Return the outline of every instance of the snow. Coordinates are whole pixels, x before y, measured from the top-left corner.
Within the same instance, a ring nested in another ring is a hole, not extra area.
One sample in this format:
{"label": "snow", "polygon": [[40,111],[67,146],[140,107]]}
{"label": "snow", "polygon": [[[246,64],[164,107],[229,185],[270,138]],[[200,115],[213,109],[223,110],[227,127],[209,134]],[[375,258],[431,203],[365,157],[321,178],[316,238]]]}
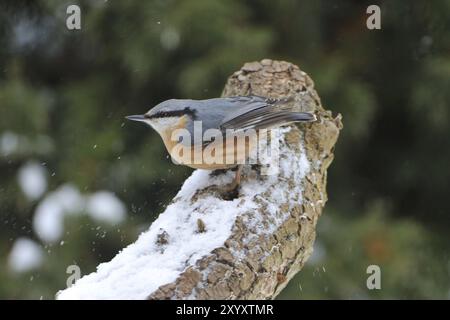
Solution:
{"label": "snow", "polygon": [[161,46],[165,49],[169,51],[174,50],[179,46],[180,40],[180,35],[178,31],[175,29],[170,27],[165,29],[161,32],[160,38]]}
{"label": "snow", "polygon": [[[199,201],[194,209],[190,205],[190,198],[196,190],[210,184],[209,171],[197,170],[186,182],[177,196],[183,199],[169,206],[152,225],[149,231],[142,234],[136,242],[125,249],[110,262],[99,265],[97,272],[84,277],[77,281],[75,285],[70,288],[60,292],[58,299],[145,299],[149,293],[157,289],[160,285],[173,281],[187,264],[191,264],[217,247],[223,244],[229,235],[240,203],[239,199],[226,202],[212,196]],[[157,243],[158,235],[164,231],[169,235],[167,245],[161,245]],[[203,220],[207,228],[206,232],[197,233],[197,222],[199,218]],[[230,182],[231,174],[221,178]]]}
{"label": "snow", "polygon": [[50,197],[48,197],[41,203],[39,205],[36,210],[33,221],[33,227],[36,233],[40,239],[48,243],[54,242],[62,236],[64,229],[63,225],[64,221],[64,217],[63,216],[64,212],[61,207],[59,203],[55,201]]}
{"label": "snow", "polygon": [[76,187],[67,183],[56,190],[48,194],[39,204],[36,209],[33,220],[33,228],[41,240],[48,243],[53,243],[60,239],[64,232],[64,217],[66,214],[79,212],[84,207],[84,200]]}
{"label": "snow", "polygon": [[14,243],[8,258],[8,265],[14,272],[21,273],[29,271],[39,267],[43,261],[43,250],[40,245],[32,240],[22,237],[24,238],[18,238]]}
{"label": "snow", "polygon": [[19,138],[15,133],[8,131],[6,131],[0,135],[0,155],[4,156],[8,156],[12,154],[18,150],[19,146]]}
{"label": "snow", "polygon": [[126,212],[124,204],[111,192],[105,191],[99,191],[89,195],[82,195],[76,187],[70,184],[64,184],[54,191],[49,193],[37,206],[33,221],[33,228],[40,239],[47,243],[54,243],[61,239],[64,232],[64,218],[68,215],[81,214],[85,211],[90,217],[99,222],[106,222],[112,225],[118,224],[124,220],[126,216]]}
{"label": "snow", "polygon": [[4,131],[0,133],[0,156],[8,157],[13,156],[20,154],[29,154],[30,152],[34,154],[44,155],[49,153],[54,149],[54,145],[52,140],[49,136],[43,135],[34,135],[33,137],[29,137],[25,135],[18,134],[14,132],[10,131]]}
{"label": "snow", "polygon": [[[229,172],[223,175],[211,176],[209,171],[197,170],[187,179],[172,203],[147,230],[140,235],[137,241],[124,249],[109,262],[100,264],[95,272],[81,278],[71,287],[58,292],[57,299],[146,299],[148,295],[163,285],[175,281],[181,272],[214,249],[222,246],[232,233],[232,228],[237,217],[242,216],[249,228],[255,228],[255,237],[265,233],[269,233],[286,219],[290,212],[280,213],[279,204],[287,200],[282,190],[286,190],[289,177],[300,182],[288,196],[294,201],[301,201],[302,180],[309,171],[310,165],[304,153],[299,157],[295,152],[284,147],[280,169],[282,176],[270,175],[262,179],[243,180],[239,197],[231,201],[224,200],[210,193],[206,193],[192,200],[197,191],[212,185],[221,185],[231,182],[235,172]],[[267,205],[269,216],[258,216],[255,209],[261,207],[261,202]],[[207,229],[203,232],[198,232],[197,219],[202,219]],[[279,132],[278,137],[284,143],[282,133],[288,132],[288,128]],[[165,234],[165,241],[161,241],[161,234]],[[233,252],[239,257],[244,252]],[[262,196],[270,188],[270,194]],[[242,241],[253,240],[249,238]]]}
{"label": "snow", "polygon": [[18,174],[18,182],[23,192],[30,201],[35,200],[39,198],[43,195],[47,188],[47,173],[43,166],[36,162],[30,161],[21,167]]}
{"label": "snow", "polygon": [[311,256],[310,257],[307,262],[308,265],[312,265],[316,266],[322,263],[325,259],[327,254],[325,246],[318,240],[316,240],[314,244],[314,249]]}
{"label": "snow", "polygon": [[89,215],[95,220],[109,223],[113,225],[123,222],[126,216],[126,210],[124,205],[112,192],[104,191],[99,191],[88,197],[86,203],[86,209]]}

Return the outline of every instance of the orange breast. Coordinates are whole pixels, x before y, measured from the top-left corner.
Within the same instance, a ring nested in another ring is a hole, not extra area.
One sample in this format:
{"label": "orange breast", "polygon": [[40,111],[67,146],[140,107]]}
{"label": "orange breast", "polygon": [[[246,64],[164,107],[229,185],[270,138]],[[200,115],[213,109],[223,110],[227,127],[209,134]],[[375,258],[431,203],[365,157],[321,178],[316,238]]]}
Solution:
{"label": "orange breast", "polygon": [[161,134],[167,150],[173,159],[179,164],[185,165],[193,168],[214,170],[217,169],[226,169],[234,167],[239,164],[244,164],[250,155],[256,152],[258,139],[257,135],[251,136],[240,135],[222,140],[218,139],[205,146],[194,146],[188,147],[170,139],[174,130],[178,129],[185,128],[187,116],[181,118],[176,127]]}

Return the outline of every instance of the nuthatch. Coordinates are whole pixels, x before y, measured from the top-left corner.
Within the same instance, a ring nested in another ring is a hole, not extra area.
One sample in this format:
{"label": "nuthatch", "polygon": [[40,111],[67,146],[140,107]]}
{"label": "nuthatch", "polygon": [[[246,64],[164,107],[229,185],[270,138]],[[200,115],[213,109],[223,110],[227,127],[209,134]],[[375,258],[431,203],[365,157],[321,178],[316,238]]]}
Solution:
{"label": "nuthatch", "polygon": [[[237,168],[236,175],[229,189],[233,189],[239,185],[242,165],[246,157],[254,147],[245,140],[245,132],[252,130],[257,134],[263,129],[270,129],[297,122],[308,122],[316,120],[315,114],[307,112],[301,112],[291,98],[285,99],[273,99],[256,96],[237,96],[233,97],[218,98],[203,100],[191,100],[171,99],[160,103],[142,115],[126,116],[129,120],[145,122],[155,129],[161,137],[167,150],[174,160],[190,167],[211,170]],[[220,145],[216,145],[214,149],[215,157],[225,161],[202,161],[203,157],[198,155],[220,141]],[[178,131],[183,131],[189,135],[189,139],[182,139],[174,133]],[[243,147],[236,146],[235,136],[244,138]],[[203,135],[209,131],[216,132],[211,139],[205,140]],[[202,159],[199,161],[187,161],[184,153],[190,152],[189,159]],[[230,130],[236,133],[231,136],[227,135]],[[201,123],[200,133],[196,124]],[[200,137],[195,136],[199,133]]]}

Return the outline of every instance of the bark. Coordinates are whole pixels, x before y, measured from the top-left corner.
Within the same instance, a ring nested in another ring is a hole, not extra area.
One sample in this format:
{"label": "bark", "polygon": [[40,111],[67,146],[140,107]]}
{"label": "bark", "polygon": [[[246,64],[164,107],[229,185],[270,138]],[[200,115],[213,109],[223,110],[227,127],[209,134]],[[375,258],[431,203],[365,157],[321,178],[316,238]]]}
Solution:
{"label": "bark", "polygon": [[[240,212],[233,225],[231,235],[224,244],[185,269],[174,282],[162,286],[149,295],[149,299],[273,299],[302,268],[312,252],[315,238],[315,227],[327,200],[326,185],[328,168],[333,159],[333,152],[342,124],[340,115],[334,118],[330,111],[324,110],[311,78],[296,66],[288,62],[265,59],[259,62],[246,63],[241,69],[230,76],[223,92],[223,96],[245,95],[253,94],[274,98],[294,96],[295,102],[304,110],[314,111],[318,119],[315,123],[292,126],[289,132],[285,133],[281,143],[280,171],[275,179],[267,179],[248,166],[244,172],[243,184],[248,183],[253,179],[266,180],[266,187],[253,198],[259,206],[255,209]],[[191,200],[191,205],[195,206],[199,199],[211,196],[211,189],[198,190]],[[309,165],[306,175],[300,175],[299,170],[305,170],[298,165],[302,162],[302,156],[307,158]],[[199,231],[209,228],[199,221]],[[243,203],[249,199],[242,197]]]}

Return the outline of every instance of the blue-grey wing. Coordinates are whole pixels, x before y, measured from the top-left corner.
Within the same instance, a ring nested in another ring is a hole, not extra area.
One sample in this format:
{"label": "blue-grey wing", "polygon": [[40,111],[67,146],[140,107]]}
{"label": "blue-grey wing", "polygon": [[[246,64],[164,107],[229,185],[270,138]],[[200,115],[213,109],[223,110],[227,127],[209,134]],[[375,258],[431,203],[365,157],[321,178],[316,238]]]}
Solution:
{"label": "blue-grey wing", "polygon": [[[298,112],[293,99],[272,99],[259,96],[236,96],[232,97],[220,98],[196,101],[192,101],[195,106],[195,118],[187,124],[188,130],[193,133],[195,132],[195,126],[194,121],[197,121],[197,130],[200,121],[202,136],[193,138],[192,142],[198,144],[207,130],[217,130],[218,134],[224,135],[227,129],[237,130],[256,129],[271,128],[298,121],[315,121],[315,115],[305,112]],[[202,144],[210,143],[207,141],[203,141]]]}
{"label": "blue-grey wing", "polygon": [[[258,96],[233,96],[235,97],[218,98],[203,100],[190,100],[191,109],[195,109],[195,113],[193,119],[187,123],[187,130],[192,133],[192,138],[191,143],[199,143],[199,129],[201,126],[201,138],[206,133],[210,135],[215,131],[217,135],[222,135],[224,138],[225,130],[222,126],[230,117],[230,115],[237,115],[266,105],[266,99]],[[203,141],[202,144],[207,144],[211,141]]]}
{"label": "blue-grey wing", "polygon": [[223,130],[231,129],[235,130],[260,129],[276,127],[288,124],[293,122],[308,121],[314,121],[316,117],[312,114],[307,112],[298,112],[299,109],[292,98],[274,99],[266,98],[258,96],[251,96],[247,97],[236,97],[236,103],[240,106],[235,110],[226,115],[219,127]]}

